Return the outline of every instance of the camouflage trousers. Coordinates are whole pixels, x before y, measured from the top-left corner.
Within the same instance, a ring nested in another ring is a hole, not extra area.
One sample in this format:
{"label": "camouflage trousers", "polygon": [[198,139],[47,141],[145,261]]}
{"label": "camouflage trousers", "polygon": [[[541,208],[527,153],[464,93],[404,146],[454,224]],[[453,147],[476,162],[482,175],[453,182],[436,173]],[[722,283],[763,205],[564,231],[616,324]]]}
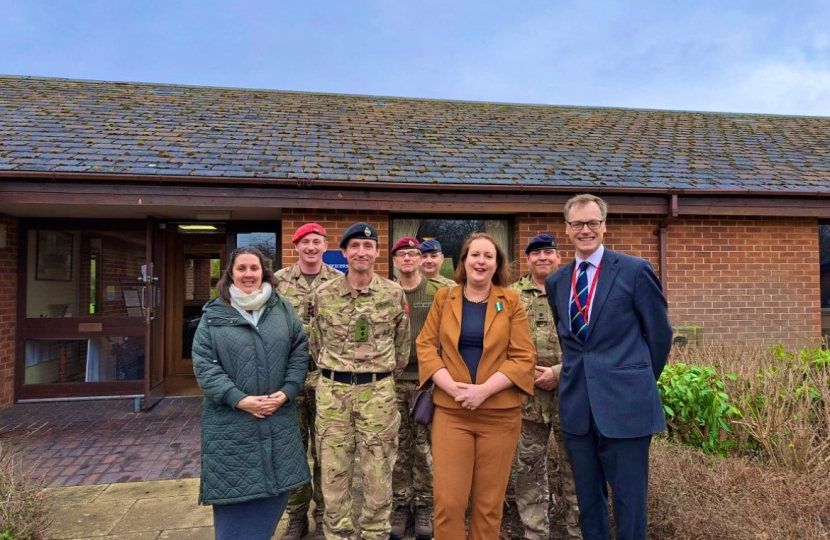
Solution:
{"label": "camouflage trousers", "polygon": [[[321,468],[321,485],[325,508],[323,519],[326,540],[387,540],[391,531],[392,493],[392,476],[398,443],[397,435],[400,422],[396,401],[394,380],[391,376],[377,382],[360,385],[343,384],[321,377],[317,386],[316,445]],[[355,459],[359,461],[363,500],[359,512],[353,511],[352,491]]]}
{"label": "camouflage trousers", "polygon": [[409,413],[414,403],[418,390],[418,383],[414,381],[397,381],[396,386],[397,404],[401,420],[398,432],[398,451],[393,473],[393,499],[395,508],[415,506],[433,508],[433,461],[431,449],[431,440],[429,428],[416,423],[410,418]]}
{"label": "camouflage trousers", "polygon": [[314,516],[322,516],[324,505],[320,483],[320,468],[315,441],[315,426],[316,402],[315,387],[306,385],[297,395],[294,401],[297,411],[302,440],[304,448],[308,452],[310,442],[313,465],[312,469],[313,481],[291,491],[287,511],[290,519],[300,519],[307,516],[310,506],[310,501],[314,501],[315,505]]}
{"label": "camouflage trousers", "polygon": [[565,519],[568,537],[572,539],[582,539],[579,524],[579,513],[571,463],[565,448],[561,433],[559,417],[557,413],[552,416],[552,423],[548,424],[523,420],[521,433],[514,464],[516,471],[515,493],[518,510],[525,529],[525,540],[547,540],[549,536],[549,504],[556,499],[550,495],[548,471],[548,449],[552,431],[558,450],[558,468],[562,489],[562,494],[567,506]]}

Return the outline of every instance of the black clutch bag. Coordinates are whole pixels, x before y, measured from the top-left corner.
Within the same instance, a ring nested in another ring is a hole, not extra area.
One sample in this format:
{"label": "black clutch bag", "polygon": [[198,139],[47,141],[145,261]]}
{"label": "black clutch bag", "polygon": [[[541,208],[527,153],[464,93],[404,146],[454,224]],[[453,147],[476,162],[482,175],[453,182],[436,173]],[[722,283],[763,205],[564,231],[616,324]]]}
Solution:
{"label": "black clutch bag", "polygon": [[426,426],[432,422],[434,411],[433,395],[431,390],[420,390],[417,394],[412,408],[410,412],[410,416],[415,423]]}

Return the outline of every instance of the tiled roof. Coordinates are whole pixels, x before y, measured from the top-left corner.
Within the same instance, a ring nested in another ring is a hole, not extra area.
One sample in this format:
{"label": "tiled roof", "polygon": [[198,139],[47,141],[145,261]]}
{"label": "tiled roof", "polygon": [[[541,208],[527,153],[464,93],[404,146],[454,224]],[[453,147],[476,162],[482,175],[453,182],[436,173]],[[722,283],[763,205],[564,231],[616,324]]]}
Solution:
{"label": "tiled roof", "polygon": [[525,105],[360,96],[21,77],[0,77],[0,171],[33,171],[114,174],[241,178],[256,177],[267,186],[268,179],[314,181],[552,186],[583,188],[632,188],[830,192],[830,118]]}

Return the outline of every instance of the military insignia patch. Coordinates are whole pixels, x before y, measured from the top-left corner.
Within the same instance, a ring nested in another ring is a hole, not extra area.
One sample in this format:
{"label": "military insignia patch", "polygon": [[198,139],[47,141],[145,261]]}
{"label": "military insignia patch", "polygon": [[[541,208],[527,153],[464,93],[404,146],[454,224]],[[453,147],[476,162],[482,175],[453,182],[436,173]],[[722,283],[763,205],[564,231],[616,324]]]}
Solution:
{"label": "military insignia patch", "polygon": [[367,321],[364,319],[360,319],[355,322],[354,341],[357,342],[368,342],[368,330],[369,326]]}
{"label": "military insignia patch", "polygon": [[372,233],[368,226],[364,229],[364,233],[366,237],[371,237],[372,235]]}

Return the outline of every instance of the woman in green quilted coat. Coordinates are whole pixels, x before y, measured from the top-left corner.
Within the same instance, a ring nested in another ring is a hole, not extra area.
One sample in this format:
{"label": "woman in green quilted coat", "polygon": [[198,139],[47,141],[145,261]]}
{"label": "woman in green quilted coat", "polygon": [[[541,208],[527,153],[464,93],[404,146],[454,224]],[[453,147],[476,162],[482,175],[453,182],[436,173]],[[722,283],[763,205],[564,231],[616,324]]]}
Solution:
{"label": "woman in green quilted coat", "polygon": [[200,386],[204,392],[200,503],[213,505],[216,540],[269,540],[286,506],[290,489],[309,482],[310,474],[301,438],[293,400],[303,385],[308,365],[307,338],[291,305],[274,294],[274,273],[265,266],[263,254],[255,248],[243,247],[233,252],[229,264],[217,285],[219,297],[206,305],[193,344],[193,365]]}

